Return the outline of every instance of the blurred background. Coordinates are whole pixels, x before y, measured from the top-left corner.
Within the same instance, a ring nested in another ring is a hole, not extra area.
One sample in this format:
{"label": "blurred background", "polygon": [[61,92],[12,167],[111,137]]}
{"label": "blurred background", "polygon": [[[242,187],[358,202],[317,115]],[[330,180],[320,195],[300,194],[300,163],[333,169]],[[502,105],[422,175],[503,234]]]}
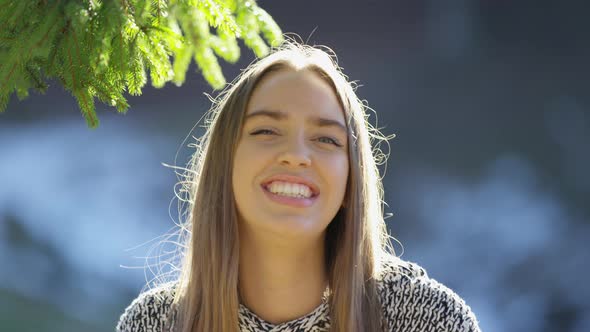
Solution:
{"label": "blurred background", "polygon": [[[589,5],[583,1],[466,1],[305,1],[258,1],[286,32],[297,33],[307,43],[327,45],[335,51],[346,74],[360,85],[357,92],[375,112],[369,120],[387,134],[396,134],[390,145],[385,180],[389,232],[404,245],[396,244],[397,254],[426,268],[430,276],[456,291],[474,309],[483,331],[543,331],[590,332],[589,240],[590,236],[590,70]],[[184,137],[201,135],[201,128],[190,131],[210,105],[205,93],[213,93],[193,66],[183,87],[146,88],[142,97],[129,97],[131,108],[126,115],[116,115],[113,109],[99,106],[100,128],[89,130],[73,98],[54,81],[45,95],[33,94],[23,102],[13,96],[6,112],[0,116],[0,331],[113,331],[120,314],[154,274],[143,265],[160,252],[154,246],[178,221],[174,171],[161,163],[184,166],[192,150]],[[253,60],[253,53],[243,47],[241,61],[234,65],[222,64],[229,82]]]}

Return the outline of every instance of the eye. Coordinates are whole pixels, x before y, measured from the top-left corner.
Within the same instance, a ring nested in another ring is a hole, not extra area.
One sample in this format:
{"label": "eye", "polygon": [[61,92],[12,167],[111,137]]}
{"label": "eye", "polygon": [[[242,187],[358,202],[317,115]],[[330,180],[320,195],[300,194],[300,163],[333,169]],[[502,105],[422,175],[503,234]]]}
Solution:
{"label": "eye", "polygon": [[272,130],[268,129],[259,129],[261,130],[257,130],[249,134],[253,136],[260,135],[274,135],[277,133]]}
{"label": "eye", "polygon": [[338,147],[342,147],[342,144],[339,143],[339,141],[333,138],[325,136],[324,136],[317,139],[319,142],[324,143],[331,144]]}

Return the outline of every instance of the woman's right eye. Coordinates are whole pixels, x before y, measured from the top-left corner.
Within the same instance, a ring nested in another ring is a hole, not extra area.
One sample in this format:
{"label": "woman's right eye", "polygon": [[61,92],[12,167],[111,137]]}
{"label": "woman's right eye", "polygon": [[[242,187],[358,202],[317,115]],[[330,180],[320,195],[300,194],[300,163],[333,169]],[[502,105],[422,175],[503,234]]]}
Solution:
{"label": "woman's right eye", "polygon": [[250,135],[272,135],[276,134],[275,132],[269,129],[259,129],[261,130],[257,130],[251,133]]}

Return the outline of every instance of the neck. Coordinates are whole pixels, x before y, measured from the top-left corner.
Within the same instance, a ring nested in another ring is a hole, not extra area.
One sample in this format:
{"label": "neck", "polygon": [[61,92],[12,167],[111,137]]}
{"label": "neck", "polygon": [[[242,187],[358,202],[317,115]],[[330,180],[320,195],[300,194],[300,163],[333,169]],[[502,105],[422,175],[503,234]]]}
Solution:
{"label": "neck", "polygon": [[311,312],[321,304],[323,292],[327,286],[327,274],[325,269],[324,250],[324,234],[313,240],[286,241],[269,235],[250,234],[246,231],[240,235],[239,287],[241,303],[265,321],[276,324],[292,320],[303,316]]}

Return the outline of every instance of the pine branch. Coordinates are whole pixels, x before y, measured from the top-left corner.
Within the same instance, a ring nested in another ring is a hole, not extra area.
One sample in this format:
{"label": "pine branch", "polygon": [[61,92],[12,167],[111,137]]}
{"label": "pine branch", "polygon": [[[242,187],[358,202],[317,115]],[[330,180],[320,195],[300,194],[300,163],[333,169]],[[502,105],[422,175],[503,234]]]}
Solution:
{"label": "pine branch", "polygon": [[42,93],[47,89],[47,80],[55,79],[76,98],[89,127],[96,128],[100,122],[95,112],[95,99],[114,107],[119,112],[125,112],[129,107],[125,94],[140,95],[147,81],[148,71],[152,86],[161,87],[171,81],[177,85],[183,85],[191,60],[195,61],[202,75],[213,88],[220,89],[226,84],[217,57],[233,64],[240,57],[239,38],[259,57],[265,56],[270,47],[282,43],[282,33],[273,19],[252,0],[4,0],[0,0],[0,83],[0,112],[4,111],[13,92],[20,99],[28,97],[30,88]]}

